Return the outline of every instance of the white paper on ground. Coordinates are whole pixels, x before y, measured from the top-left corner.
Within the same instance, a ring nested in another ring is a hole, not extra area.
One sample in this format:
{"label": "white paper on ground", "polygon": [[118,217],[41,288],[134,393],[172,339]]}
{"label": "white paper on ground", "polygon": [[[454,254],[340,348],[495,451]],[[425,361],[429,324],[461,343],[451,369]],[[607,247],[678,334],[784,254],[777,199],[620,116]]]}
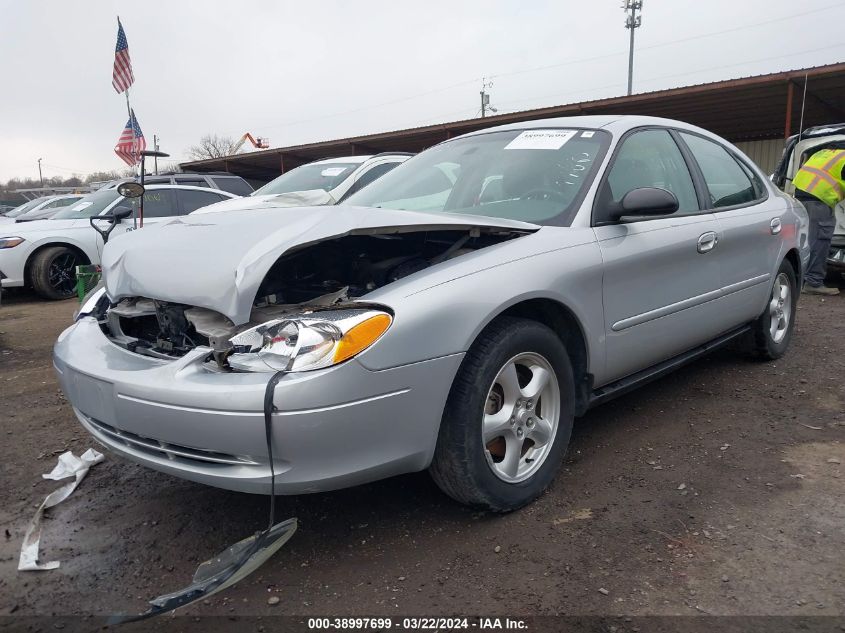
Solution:
{"label": "white paper on ground", "polygon": [[565,143],[575,135],[576,131],[572,130],[549,129],[545,130],[528,130],[524,131],[512,140],[504,149],[526,149],[557,150],[561,148]]}
{"label": "white paper on ground", "polygon": [[60,503],[70,496],[88,472],[91,466],[102,461],[105,456],[93,449],[89,449],[78,458],[70,450],[59,456],[57,464],[50,473],[42,475],[43,479],[59,480],[74,476],[75,479],[49,494],[38,508],[27,530],[22,545],[18,569],[20,571],[46,570],[55,569],[61,564],[57,561],[38,563],[41,532],[41,519],[45,510]]}

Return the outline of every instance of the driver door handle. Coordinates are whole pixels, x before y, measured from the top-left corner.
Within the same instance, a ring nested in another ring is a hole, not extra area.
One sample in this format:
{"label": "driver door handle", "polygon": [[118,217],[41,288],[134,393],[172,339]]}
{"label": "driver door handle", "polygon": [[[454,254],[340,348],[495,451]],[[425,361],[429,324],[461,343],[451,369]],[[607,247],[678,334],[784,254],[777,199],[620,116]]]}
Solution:
{"label": "driver door handle", "polygon": [[782,224],[780,218],[775,218],[771,219],[770,225],[771,235],[777,235],[781,232],[782,228]]}
{"label": "driver door handle", "polygon": [[717,245],[719,239],[715,231],[709,231],[704,233],[698,238],[697,245],[697,251],[702,254],[709,252]]}

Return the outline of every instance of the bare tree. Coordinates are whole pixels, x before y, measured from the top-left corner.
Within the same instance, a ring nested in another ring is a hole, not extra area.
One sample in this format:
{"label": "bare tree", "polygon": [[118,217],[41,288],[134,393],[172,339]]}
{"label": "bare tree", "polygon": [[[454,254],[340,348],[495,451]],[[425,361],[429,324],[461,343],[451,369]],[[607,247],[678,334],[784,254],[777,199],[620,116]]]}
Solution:
{"label": "bare tree", "polygon": [[219,136],[216,134],[207,134],[201,138],[200,143],[189,148],[187,152],[190,157],[195,160],[201,160],[215,158],[219,158],[232,155],[236,153],[235,148],[237,141],[231,137],[227,136]]}

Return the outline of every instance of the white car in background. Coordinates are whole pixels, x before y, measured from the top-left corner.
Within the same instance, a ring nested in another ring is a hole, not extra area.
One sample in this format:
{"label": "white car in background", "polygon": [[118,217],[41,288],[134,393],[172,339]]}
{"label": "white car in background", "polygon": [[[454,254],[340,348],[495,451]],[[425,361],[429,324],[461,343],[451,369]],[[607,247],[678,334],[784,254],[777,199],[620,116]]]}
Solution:
{"label": "white car in background", "polygon": [[[800,136],[796,135],[787,139],[781,160],[772,176],[773,183],[787,193],[794,195],[795,189],[792,181],[799,170],[810,157],[817,152],[826,149],[845,149],[845,123],[840,123],[813,127],[804,130]],[[834,206],[835,227],[827,260],[828,272],[839,272],[845,274],[845,200]]]}
{"label": "white car in background", "polygon": [[[0,225],[0,286],[4,288],[30,286],[44,299],[63,299],[74,295],[76,282],[76,266],[86,264],[99,264],[104,242],[90,224],[90,217],[108,215],[120,207],[137,208],[138,199],[123,198],[115,189],[104,189],[87,195],[50,218],[21,224],[11,223]],[[185,215],[201,207],[238,197],[230,193],[205,187],[177,185],[149,185],[144,196],[144,223],[155,223]],[[134,220],[130,217],[118,222],[112,231],[110,239],[135,228]]]}
{"label": "white car in background", "polygon": [[324,206],[337,204],[379,178],[412,156],[410,153],[390,152],[368,156],[352,156],[319,160],[290,170],[242,199],[223,202],[198,210],[197,214],[248,209],[303,206]]}
{"label": "white car in background", "polygon": [[75,194],[69,194],[67,195],[45,196],[29,201],[10,210],[0,217],[0,224],[4,224],[13,223],[17,221],[27,221],[24,216],[32,217],[37,214],[42,214],[48,217],[57,212],[63,207],[70,205],[80,199],[83,195]]}

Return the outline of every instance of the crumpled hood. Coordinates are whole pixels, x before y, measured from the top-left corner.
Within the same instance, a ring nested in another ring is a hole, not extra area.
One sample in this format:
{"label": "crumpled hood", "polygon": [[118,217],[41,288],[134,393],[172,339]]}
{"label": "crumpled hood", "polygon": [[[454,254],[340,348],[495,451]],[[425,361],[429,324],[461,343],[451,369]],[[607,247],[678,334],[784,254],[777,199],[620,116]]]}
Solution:
{"label": "crumpled hood", "polygon": [[247,323],[260,284],[275,261],[286,251],[317,242],[350,234],[384,234],[422,230],[468,229],[489,227],[534,232],[539,226],[517,221],[479,216],[342,206],[281,208],[271,214],[260,210],[187,216],[170,222],[151,225],[108,243],[102,257],[103,277],[108,295],[113,300],[138,296],[208,308],[226,315],[237,325]]}
{"label": "crumpled hood", "polygon": [[319,206],[336,204],[334,198],[327,192],[321,189],[257,196],[255,195],[225,200],[196,210],[190,215],[199,215],[227,211],[269,209],[289,207]]}

